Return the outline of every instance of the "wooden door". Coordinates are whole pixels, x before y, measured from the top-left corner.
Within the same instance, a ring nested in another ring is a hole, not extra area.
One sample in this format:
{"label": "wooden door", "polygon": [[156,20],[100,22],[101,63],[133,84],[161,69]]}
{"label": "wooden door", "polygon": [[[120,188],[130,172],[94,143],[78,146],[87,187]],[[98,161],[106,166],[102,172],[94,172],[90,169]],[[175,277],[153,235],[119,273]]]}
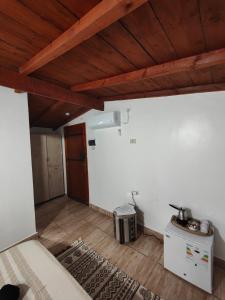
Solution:
{"label": "wooden door", "polygon": [[35,204],[37,204],[48,200],[49,198],[49,188],[48,177],[47,156],[46,139],[46,135],[35,134],[31,134],[31,144],[32,162],[33,178],[34,194],[34,198]]}
{"label": "wooden door", "polygon": [[61,136],[57,135],[47,135],[47,157],[48,171],[49,193],[49,199],[54,198],[59,196],[64,195],[65,191],[64,186],[63,163],[62,158],[62,141]]}
{"label": "wooden door", "polygon": [[65,144],[66,159],[67,179],[67,190],[68,196],[89,205],[89,198],[88,179],[87,156],[86,141],[85,124],[79,124],[77,125],[69,126],[64,128]]}

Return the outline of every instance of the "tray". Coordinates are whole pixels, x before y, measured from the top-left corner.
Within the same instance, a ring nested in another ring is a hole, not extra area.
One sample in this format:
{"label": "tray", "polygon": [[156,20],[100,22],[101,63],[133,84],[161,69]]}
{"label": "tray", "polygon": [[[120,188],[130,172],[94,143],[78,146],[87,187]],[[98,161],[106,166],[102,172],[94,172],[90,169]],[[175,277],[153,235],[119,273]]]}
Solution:
{"label": "tray", "polygon": [[[188,228],[187,225],[183,226],[183,225],[177,223],[176,218],[177,217],[173,215],[171,219],[171,223],[175,226],[185,231],[195,235],[202,236],[211,236],[213,234],[213,230],[211,226],[212,225],[209,225],[209,229],[208,233],[204,233],[199,230],[197,231],[193,231]],[[193,219],[190,220],[195,220],[200,222],[199,220],[191,218]]]}

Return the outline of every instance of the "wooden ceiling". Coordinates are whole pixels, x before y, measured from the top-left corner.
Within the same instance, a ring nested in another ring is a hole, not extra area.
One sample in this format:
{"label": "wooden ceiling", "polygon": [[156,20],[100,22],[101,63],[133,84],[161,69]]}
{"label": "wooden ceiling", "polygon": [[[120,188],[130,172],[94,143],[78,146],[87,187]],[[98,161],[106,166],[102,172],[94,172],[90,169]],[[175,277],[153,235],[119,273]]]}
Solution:
{"label": "wooden ceiling", "polygon": [[[56,128],[91,108],[103,109],[103,102],[108,100],[127,99],[210,91],[225,90],[225,0],[220,0],[78,0],[0,0],[0,84],[29,92],[30,125]],[[69,116],[64,114],[69,111]]]}

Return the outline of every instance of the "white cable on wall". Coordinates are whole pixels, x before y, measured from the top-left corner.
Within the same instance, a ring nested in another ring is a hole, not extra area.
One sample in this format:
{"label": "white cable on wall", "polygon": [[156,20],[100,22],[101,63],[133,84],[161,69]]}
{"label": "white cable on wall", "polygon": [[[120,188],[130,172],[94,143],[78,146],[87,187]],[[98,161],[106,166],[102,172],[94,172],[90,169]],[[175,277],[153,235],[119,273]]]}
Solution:
{"label": "white cable on wall", "polygon": [[122,123],[125,125],[129,124],[130,118],[130,113],[131,109],[129,108],[126,109],[127,115],[127,120],[124,122]]}

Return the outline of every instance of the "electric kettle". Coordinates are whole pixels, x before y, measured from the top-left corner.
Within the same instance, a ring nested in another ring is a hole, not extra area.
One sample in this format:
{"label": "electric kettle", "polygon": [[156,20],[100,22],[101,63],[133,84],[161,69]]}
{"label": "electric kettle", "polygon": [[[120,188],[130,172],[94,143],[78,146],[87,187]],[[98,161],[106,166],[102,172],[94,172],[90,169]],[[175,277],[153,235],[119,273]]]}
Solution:
{"label": "electric kettle", "polygon": [[186,225],[188,220],[188,214],[187,209],[180,207],[177,206],[173,204],[168,204],[172,207],[178,210],[177,220],[177,224],[178,223],[182,225]]}

